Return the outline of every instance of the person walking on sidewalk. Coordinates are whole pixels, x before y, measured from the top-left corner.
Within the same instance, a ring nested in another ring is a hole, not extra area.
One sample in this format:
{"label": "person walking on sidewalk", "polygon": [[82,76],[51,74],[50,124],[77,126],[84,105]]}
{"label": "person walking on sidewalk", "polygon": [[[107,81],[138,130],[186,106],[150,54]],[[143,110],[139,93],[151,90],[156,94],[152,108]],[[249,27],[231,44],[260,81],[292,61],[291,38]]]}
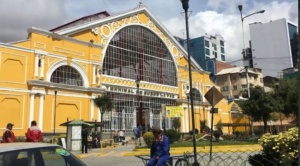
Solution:
{"label": "person walking on sidewalk", "polygon": [[14,125],[15,124],[9,123],[8,123],[6,128],[3,134],[2,139],[2,143],[11,143],[15,142],[15,136],[13,131],[12,130],[12,129]]}
{"label": "person walking on sidewalk", "polygon": [[42,133],[40,129],[37,125],[36,121],[32,121],[31,123],[31,127],[28,128],[26,135],[27,138],[27,142],[41,142],[43,138],[42,135]]}
{"label": "person walking on sidewalk", "polygon": [[82,128],[82,134],[81,132],[82,138],[82,142],[81,147],[82,153],[88,153],[87,149],[88,143],[88,137],[89,133],[88,132],[88,128],[84,128],[82,125],[83,130]]}
{"label": "person walking on sidewalk", "polygon": [[154,127],[152,130],[154,136],[154,140],[151,147],[150,154],[151,158],[149,161],[148,166],[155,166],[155,165],[159,166],[163,166],[165,163],[170,157],[170,145],[169,140],[167,136],[162,134],[162,132],[160,128]]}

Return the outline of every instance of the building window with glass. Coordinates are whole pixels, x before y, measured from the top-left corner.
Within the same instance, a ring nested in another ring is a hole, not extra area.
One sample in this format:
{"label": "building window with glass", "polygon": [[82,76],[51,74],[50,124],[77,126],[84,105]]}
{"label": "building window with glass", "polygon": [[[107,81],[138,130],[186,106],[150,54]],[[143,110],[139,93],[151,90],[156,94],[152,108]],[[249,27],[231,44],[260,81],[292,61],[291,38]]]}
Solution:
{"label": "building window with glass", "polygon": [[205,40],[205,47],[209,47],[209,41]]}
{"label": "building window with glass", "polygon": [[221,53],[225,53],[224,47],[221,47]]}
{"label": "building window with glass", "polygon": [[224,46],[224,41],[220,40],[220,45],[223,46]]}
{"label": "building window with glass", "polygon": [[161,84],[173,86],[177,86],[177,76],[176,65],[173,59],[171,54],[166,46],[160,38],[155,34],[149,30],[141,26],[128,26],[119,31],[111,40],[106,51],[103,64],[103,74],[118,77],[126,78],[136,80],[144,81]]}
{"label": "building window with glass", "polygon": [[52,73],[50,81],[54,83],[64,84],[78,86],[83,86],[83,80],[80,74],[77,70],[72,67],[68,66],[62,66],[58,68]]}
{"label": "building window with glass", "polygon": [[210,50],[206,48],[205,49],[205,53],[206,55],[210,55]]}
{"label": "building window with glass", "polygon": [[227,60],[225,59],[225,55],[221,55],[222,62],[223,61]]}
{"label": "building window with glass", "polygon": [[237,90],[237,86],[233,86],[233,89],[236,90]]}
{"label": "building window with glass", "polygon": [[243,89],[246,89],[247,87],[246,83],[245,85],[244,83],[242,86]]}

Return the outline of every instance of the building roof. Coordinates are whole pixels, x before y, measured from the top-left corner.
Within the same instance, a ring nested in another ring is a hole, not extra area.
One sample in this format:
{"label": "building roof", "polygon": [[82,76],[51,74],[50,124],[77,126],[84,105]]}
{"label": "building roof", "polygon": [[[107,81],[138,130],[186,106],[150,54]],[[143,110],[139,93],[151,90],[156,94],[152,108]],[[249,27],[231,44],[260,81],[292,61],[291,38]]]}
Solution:
{"label": "building roof", "polygon": [[82,24],[90,22],[104,18],[110,16],[110,14],[106,11],[101,11],[103,12],[99,12],[91,15],[85,16],[70,22],[57,27],[50,30],[51,31],[53,32],[61,30],[72,27]]}
{"label": "building roof", "polygon": [[[243,73],[245,72],[245,68],[243,67],[232,67],[234,68],[230,68],[224,69],[217,73],[216,75],[223,75],[228,74],[239,73]],[[248,70],[248,72],[253,74],[257,74],[257,73],[251,70]]]}
{"label": "building roof", "polygon": [[[55,30],[55,33],[62,36],[67,35],[71,36],[70,35],[78,33],[90,28],[93,27],[113,22],[114,21],[118,20],[141,13],[145,13],[149,18],[153,24],[157,26],[157,28],[169,38],[174,44],[176,46],[183,52],[183,56],[188,59],[187,52],[178,42],[170,32],[154,17],[144,5],[140,4],[139,5],[138,7],[131,10],[113,15],[108,16],[101,19],[95,20],[89,21],[91,22],[86,22],[72,26],[68,27],[68,26],[64,28]],[[191,57],[191,62],[194,67],[198,70],[202,72],[205,72],[195,60]],[[76,22],[76,21],[77,20],[73,21]],[[65,26],[60,26],[63,27]]]}

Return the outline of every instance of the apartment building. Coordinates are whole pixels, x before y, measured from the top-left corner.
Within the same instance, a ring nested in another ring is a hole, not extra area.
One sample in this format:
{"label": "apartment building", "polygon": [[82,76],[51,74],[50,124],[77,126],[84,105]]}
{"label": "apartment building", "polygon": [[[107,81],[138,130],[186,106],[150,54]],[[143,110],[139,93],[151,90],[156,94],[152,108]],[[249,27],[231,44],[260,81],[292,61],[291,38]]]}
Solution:
{"label": "apartment building", "polygon": [[[234,68],[229,68],[221,70],[221,71],[216,74],[216,83],[221,89],[221,93],[228,99],[237,98],[241,98],[242,96],[242,92],[243,90],[247,90],[247,73],[245,68],[243,67],[232,67]],[[263,77],[262,70],[257,68],[249,68],[248,71],[248,80],[249,86],[263,86]]]}

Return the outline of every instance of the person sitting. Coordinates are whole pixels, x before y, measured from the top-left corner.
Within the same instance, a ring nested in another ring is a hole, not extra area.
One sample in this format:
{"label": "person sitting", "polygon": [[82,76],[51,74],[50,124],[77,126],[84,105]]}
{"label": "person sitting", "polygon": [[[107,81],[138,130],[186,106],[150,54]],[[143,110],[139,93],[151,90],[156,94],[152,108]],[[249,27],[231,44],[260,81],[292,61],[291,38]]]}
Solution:
{"label": "person sitting", "polygon": [[165,163],[170,157],[170,147],[169,138],[165,135],[163,135],[161,129],[156,127],[155,126],[152,130],[153,136],[154,136],[154,140],[151,147],[150,154],[151,159],[149,161],[148,166],[155,166],[155,165],[159,166],[163,166]]}

